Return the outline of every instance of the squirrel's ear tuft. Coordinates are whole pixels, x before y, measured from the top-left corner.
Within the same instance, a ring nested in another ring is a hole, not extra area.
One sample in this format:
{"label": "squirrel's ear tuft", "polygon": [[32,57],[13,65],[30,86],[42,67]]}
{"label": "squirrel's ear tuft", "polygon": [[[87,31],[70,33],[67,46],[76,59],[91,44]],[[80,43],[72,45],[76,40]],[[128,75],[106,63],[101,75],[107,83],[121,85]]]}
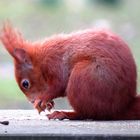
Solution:
{"label": "squirrel's ear tuft", "polygon": [[32,65],[30,57],[26,50],[26,44],[21,35],[17,30],[13,28],[9,22],[8,22],[6,23],[5,23],[0,33],[0,39],[2,42],[4,46],[12,57],[14,58],[16,62],[23,64],[25,66],[29,66],[31,67]]}
{"label": "squirrel's ear tuft", "polygon": [[24,47],[23,42],[24,44],[23,38],[22,38],[20,33],[12,27],[10,23],[8,22],[6,22],[3,27],[1,31],[0,32],[0,39],[3,44],[9,53],[14,57],[14,54],[15,48],[22,48]]}

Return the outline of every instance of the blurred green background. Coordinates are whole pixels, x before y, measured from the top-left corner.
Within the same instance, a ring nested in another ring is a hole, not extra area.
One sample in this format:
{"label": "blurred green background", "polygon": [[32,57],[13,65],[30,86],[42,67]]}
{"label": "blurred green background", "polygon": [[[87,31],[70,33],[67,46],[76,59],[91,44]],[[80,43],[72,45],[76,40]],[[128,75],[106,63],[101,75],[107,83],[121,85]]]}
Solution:
{"label": "blurred green background", "polygon": [[[13,25],[19,29],[23,34],[26,39],[33,41],[41,39],[54,34],[61,33],[68,33],[72,31],[85,29],[90,28],[102,28],[100,27],[108,28],[122,37],[129,45],[132,51],[136,61],[138,73],[138,93],[140,90],[140,73],[139,75],[140,67],[140,30],[139,32],[140,26],[140,0],[0,0],[0,28],[7,19],[11,21]],[[0,43],[0,108],[7,109],[28,109],[33,107],[27,102],[24,96],[19,89],[15,81],[14,77],[12,60],[11,58]],[[70,108],[66,100],[57,100],[57,108]]]}

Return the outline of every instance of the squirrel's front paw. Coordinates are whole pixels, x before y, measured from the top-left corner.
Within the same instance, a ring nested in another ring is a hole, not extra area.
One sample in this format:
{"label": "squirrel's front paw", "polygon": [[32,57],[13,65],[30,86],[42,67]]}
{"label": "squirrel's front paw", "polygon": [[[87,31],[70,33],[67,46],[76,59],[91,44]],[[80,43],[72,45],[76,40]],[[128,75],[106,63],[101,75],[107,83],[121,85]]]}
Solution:
{"label": "squirrel's front paw", "polygon": [[39,99],[37,100],[35,100],[34,104],[34,108],[36,108],[37,109],[39,113],[45,110],[46,108],[49,112],[54,106],[54,101],[50,101],[46,103],[45,99],[44,101],[43,101]]}
{"label": "squirrel's front paw", "polygon": [[46,106],[46,108],[49,112],[54,106],[54,100],[53,102],[52,100],[48,102]]}
{"label": "squirrel's front paw", "polygon": [[68,118],[65,112],[61,111],[54,111],[53,113],[49,114],[47,114],[48,119],[50,120],[51,119],[58,119],[59,120],[68,119]]}

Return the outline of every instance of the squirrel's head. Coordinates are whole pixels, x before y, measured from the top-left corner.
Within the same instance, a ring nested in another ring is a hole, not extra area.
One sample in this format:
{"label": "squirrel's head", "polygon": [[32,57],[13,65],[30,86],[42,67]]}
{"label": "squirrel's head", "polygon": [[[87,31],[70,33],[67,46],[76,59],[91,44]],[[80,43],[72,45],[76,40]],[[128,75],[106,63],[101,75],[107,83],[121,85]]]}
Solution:
{"label": "squirrel's head", "polygon": [[34,47],[33,43],[26,41],[22,38],[21,34],[16,30],[12,28],[10,24],[5,24],[1,32],[0,39],[6,49],[13,58],[15,66],[15,74],[16,80],[20,88],[26,96],[30,102],[34,104],[34,106],[39,112],[43,111],[47,106],[49,110],[53,105],[53,104],[50,99],[49,95],[47,93],[48,90],[47,81],[42,74],[41,69],[38,62],[36,62],[36,57],[38,57],[36,53],[37,51]]}

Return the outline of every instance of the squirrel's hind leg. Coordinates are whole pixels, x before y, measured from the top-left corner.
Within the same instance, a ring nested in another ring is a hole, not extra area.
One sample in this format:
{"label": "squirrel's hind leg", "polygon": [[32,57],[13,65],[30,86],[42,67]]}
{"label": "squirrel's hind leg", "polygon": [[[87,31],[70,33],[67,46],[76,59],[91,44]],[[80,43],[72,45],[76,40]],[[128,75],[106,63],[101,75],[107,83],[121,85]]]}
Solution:
{"label": "squirrel's hind leg", "polygon": [[71,112],[59,111],[55,111],[52,113],[47,115],[47,116],[49,120],[52,119],[65,120],[63,119],[75,120],[79,120],[80,118],[76,112]]}

